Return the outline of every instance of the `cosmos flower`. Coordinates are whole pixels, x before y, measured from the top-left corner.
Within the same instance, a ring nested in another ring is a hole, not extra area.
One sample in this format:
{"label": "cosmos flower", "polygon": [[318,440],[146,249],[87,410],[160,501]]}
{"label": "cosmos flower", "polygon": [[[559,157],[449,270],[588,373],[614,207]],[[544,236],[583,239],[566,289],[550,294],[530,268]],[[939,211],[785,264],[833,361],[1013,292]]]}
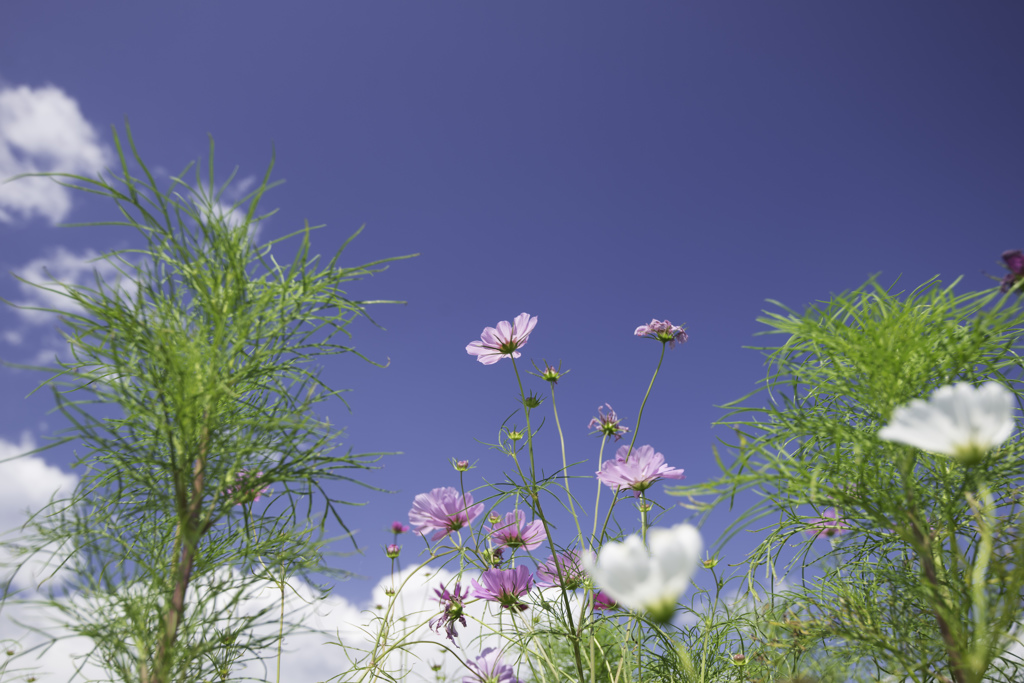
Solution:
{"label": "cosmos flower", "polygon": [[391,528],[392,533],[396,534],[401,534],[409,531],[409,525],[404,525],[401,521],[396,521],[392,523]]}
{"label": "cosmos flower", "polygon": [[523,610],[527,609],[527,606],[518,599],[533,587],[533,578],[525,564],[512,569],[503,570],[495,568],[486,570],[481,576],[482,585],[475,580],[471,581],[473,586],[471,593],[472,597],[480,598],[500,603],[503,608]]}
{"label": "cosmos flower", "polygon": [[[249,477],[251,473],[245,469],[241,469],[236,473],[235,478],[236,484],[227,488],[225,492],[227,496],[235,496],[241,499],[235,505],[241,505],[248,502],[258,502],[263,494],[268,491],[269,486],[265,486],[258,490],[254,490],[246,491],[247,488],[251,488],[251,484],[247,484],[245,480]],[[254,477],[260,477],[265,473],[259,470]]]}
{"label": "cosmos flower", "polygon": [[385,549],[385,553],[387,557],[391,559],[395,559],[399,556],[401,551],[401,547],[396,544],[389,544]]}
{"label": "cosmos flower", "polygon": [[530,551],[536,549],[547,537],[542,520],[535,520],[524,527],[525,515],[522,510],[516,510],[505,515],[504,519],[499,518],[489,527],[488,532],[496,544],[513,549],[522,547]]}
{"label": "cosmos flower", "polygon": [[1008,250],[1003,253],[1002,257],[1005,263],[1005,267],[1010,271],[1002,280],[1000,291],[1004,293],[1013,288],[1016,284],[1024,279],[1024,253],[1019,250]]}
{"label": "cosmos flower", "polygon": [[490,365],[505,357],[519,358],[521,354],[516,350],[524,346],[537,322],[537,316],[531,317],[525,312],[515,318],[514,323],[510,325],[509,321],[502,321],[498,323],[496,328],[488,327],[484,329],[481,335],[481,340],[471,342],[466,348],[467,353],[477,356],[477,360],[483,364]]}
{"label": "cosmos flower", "polygon": [[805,529],[805,533],[817,538],[824,536],[830,538],[844,533],[850,528],[844,519],[840,519],[838,513],[835,508],[829,508],[824,513],[822,517],[808,520],[809,528]]}
{"label": "cosmos flower", "polygon": [[450,593],[442,583],[435,591],[439,601],[444,607],[443,613],[430,622],[430,626],[434,631],[439,633],[441,628],[444,627],[448,639],[458,646],[454,639],[459,634],[456,630],[456,621],[464,627],[468,625],[464,615],[463,603],[468,595],[468,589],[460,593],[461,587],[460,582],[456,581],[454,591]]}
{"label": "cosmos flower", "polygon": [[558,554],[558,564],[561,568],[564,584],[560,579],[554,556],[550,556],[546,561],[538,565],[536,574],[538,578],[537,583],[538,587],[550,587],[561,586],[568,590],[574,590],[581,586],[586,576],[580,563],[580,555],[577,550],[573,549],[562,553]]}
{"label": "cosmos flower", "polygon": [[646,611],[654,621],[665,623],[672,618],[679,597],[685,590],[698,565],[703,545],[701,536],[695,527],[682,523],[669,529],[653,528],[648,531],[649,552],[638,535],[631,535],[622,542],[608,542],[603,546],[595,559],[590,552],[580,557],[584,567],[596,584],[611,598],[626,608]]}
{"label": "cosmos flower", "polygon": [[670,467],[665,464],[663,453],[657,452],[649,445],[643,445],[630,452],[629,447],[624,445],[617,450],[616,457],[605,462],[596,474],[599,480],[614,490],[631,489],[638,493],[648,488],[661,478],[680,479],[684,477],[684,470]]}
{"label": "cosmos flower", "polygon": [[895,409],[889,424],[878,432],[879,438],[951,457],[966,465],[975,464],[991,449],[1000,445],[1008,439],[1014,428],[1014,394],[998,382],[988,382],[977,389],[966,383],[944,386],[934,391],[928,401],[917,399]]}
{"label": "cosmos flower", "polygon": [[409,513],[410,522],[418,534],[425,534],[430,531],[437,531],[430,540],[437,541],[450,533],[466,526],[482,512],[484,507],[483,503],[473,506],[473,494],[460,495],[458,491],[451,487],[434,488],[431,492],[418,494]]}
{"label": "cosmos flower", "polygon": [[603,413],[600,405],[598,409],[599,416],[592,419],[588,425],[589,429],[595,430],[604,435],[614,437],[616,441],[621,440],[623,434],[629,431],[629,428],[621,425],[621,421],[610,404],[606,403],[603,405],[608,408],[608,413]]}
{"label": "cosmos flower", "polygon": [[676,343],[684,343],[688,340],[688,336],[682,326],[674,326],[668,320],[660,321],[656,319],[652,319],[651,324],[638,326],[634,332],[635,336],[655,339],[669,344],[670,349],[674,347]]}
{"label": "cosmos flower", "polygon": [[593,595],[593,602],[594,604],[593,609],[598,611],[605,610],[610,610],[617,607],[617,603],[602,591],[596,591]]}
{"label": "cosmos flower", "polygon": [[468,667],[473,675],[463,678],[463,683],[521,683],[520,679],[516,676],[513,667],[502,663],[501,652],[493,648],[487,648],[478,656],[472,660],[465,662]]}

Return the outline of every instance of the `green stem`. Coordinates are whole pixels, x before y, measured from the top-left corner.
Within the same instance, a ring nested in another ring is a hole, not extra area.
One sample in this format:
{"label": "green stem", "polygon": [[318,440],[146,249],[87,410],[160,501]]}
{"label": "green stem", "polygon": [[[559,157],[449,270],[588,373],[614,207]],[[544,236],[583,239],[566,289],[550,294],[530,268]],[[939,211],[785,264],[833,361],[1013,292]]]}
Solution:
{"label": "green stem", "polygon": [[[530,421],[530,410],[525,403],[525,394],[518,369],[513,356],[512,362],[524,407],[530,463],[530,470],[529,491],[533,506],[544,527],[548,543],[558,575],[570,633],[575,633],[575,626],[569,601],[562,569],[546,517],[543,513],[536,485],[535,464],[533,442],[533,434]],[[585,683],[578,638],[573,637],[572,643],[575,662],[580,683]]]}
{"label": "green stem", "polygon": [[[597,482],[597,494],[595,500],[595,506],[593,530],[591,537],[591,548],[594,548],[594,539],[596,538],[599,513],[599,505],[603,484],[599,479]],[[598,471],[600,471],[603,463],[603,452],[607,439],[607,433],[602,438],[599,454]]]}
{"label": "green stem", "polygon": [[[663,342],[659,360],[644,397],[638,416],[633,438],[627,452],[627,460],[631,455],[639,433],[639,428],[646,404],[649,397],[655,381],[658,376],[665,354],[665,342]],[[620,498],[617,495],[613,500],[609,508],[597,545],[602,545],[611,516],[615,506]]]}
{"label": "green stem", "polygon": [[581,550],[582,550],[584,541],[578,515],[575,509],[573,496],[570,491],[567,461],[564,437],[563,431],[560,424],[555,396],[554,384],[551,384],[551,391],[552,409],[560,441],[563,469],[563,473],[566,493],[570,504],[571,512],[577,528],[577,532]]}

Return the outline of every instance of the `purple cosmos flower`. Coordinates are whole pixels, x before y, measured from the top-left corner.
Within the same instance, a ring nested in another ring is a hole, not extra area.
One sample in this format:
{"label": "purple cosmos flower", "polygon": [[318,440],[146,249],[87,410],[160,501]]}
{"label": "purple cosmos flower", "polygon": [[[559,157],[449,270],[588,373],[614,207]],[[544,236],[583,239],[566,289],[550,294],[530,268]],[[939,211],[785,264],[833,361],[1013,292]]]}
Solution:
{"label": "purple cosmos flower", "polygon": [[457,490],[451,487],[434,488],[430,493],[417,494],[409,514],[410,523],[420,535],[436,529],[431,541],[437,541],[450,533],[466,526],[483,511],[484,504],[473,505],[473,498],[471,494],[467,494],[463,497]]}
{"label": "purple cosmos flower", "polygon": [[1003,278],[1000,291],[1004,293],[1010,290],[1019,281],[1024,278],[1024,253],[1019,250],[1008,250],[1003,253],[1002,257],[1005,263],[1005,266],[1010,272]]}
{"label": "purple cosmos flower", "polygon": [[617,607],[617,603],[611,598],[601,591],[596,591],[593,596],[594,606],[594,610],[610,610]]}
{"label": "purple cosmos flower", "polygon": [[574,590],[582,585],[586,575],[580,563],[579,551],[572,549],[558,555],[558,564],[561,568],[563,581],[559,580],[558,566],[556,566],[554,556],[550,556],[544,563],[539,564],[536,572],[538,577],[537,586],[542,587],[551,587],[560,586],[567,590]]}
{"label": "purple cosmos flower", "polygon": [[669,320],[661,321],[653,318],[650,324],[640,326],[634,331],[635,336],[655,339],[669,344],[670,349],[674,347],[676,343],[684,343],[688,340],[688,336],[682,326],[673,326]]}
{"label": "purple cosmos flower", "polygon": [[473,586],[471,596],[501,603],[502,608],[524,610],[529,607],[518,599],[530,590],[533,584],[533,578],[526,566],[522,565],[513,569],[503,570],[495,568],[486,570],[481,576],[482,585],[475,580],[472,581]]}
{"label": "purple cosmos flower", "polygon": [[406,525],[399,521],[394,521],[391,526],[391,531],[395,534],[401,534],[409,531],[410,527]]}
{"label": "purple cosmos flower", "polygon": [[456,581],[453,592],[451,594],[443,584],[435,591],[439,601],[444,607],[444,612],[430,622],[430,627],[439,633],[443,625],[447,638],[459,647],[453,638],[459,634],[456,630],[456,621],[465,627],[467,623],[464,615],[463,602],[468,595],[468,589],[460,593],[461,588],[460,582]]}
{"label": "purple cosmos flower", "polygon": [[835,508],[830,508],[825,511],[822,517],[808,520],[812,528],[804,529],[806,533],[817,539],[823,536],[828,538],[845,533],[850,527],[845,521],[839,518],[838,513]]}
{"label": "purple cosmos flower", "polygon": [[480,655],[465,663],[473,675],[463,678],[462,683],[522,683],[516,675],[512,666],[504,664],[501,658],[501,652],[493,648],[486,648]]}
{"label": "purple cosmos flower", "polygon": [[395,559],[399,556],[401,551],[401,547],[396,544],[389,544],[385,549],[385,553],[387,557],[391,559]]}
{"label": "purple cosmos flower", "polygon": [[614,490],[631,489],[638,495],[662,478],[680,479],[684,477],[684,470],[666,466],[663,454],[656,452],[649,444],[637,448],[630,453],[628,446],[621,446],[617,451],[615,459],[606,461],[600,471],[596,473],[599,480]]}
{"label": "purple cosmos flower", "polygon": [[[231,486],[226,489],[226,496],[234,496],[237,494],[244,494],[237,496],[243,499],[236,502],[236,505],[241,505],[246,502],[258,502],[262,494],[268,492],[269,486],[265,486],[257,491],[245,491],[252,488],[251,484],[247,485],[245,481],[251,473],[243,468],[236,473],[235,477],[236,485]],[[258,471],[255,476],[259,477],[263,475],[264,471]]]}
{"label": "purple cosmos flower", "polygon": [[504,519],[493,520],[488,532],[496,544],[513,549],[523,547],[527,550],[531,551],[535,549],[547,538],[542,520],[535,520],[524,527],[525,515],[522,510],[516,510],[505,515]]}
{"label": "purple cosmos flower", "polygon": [[537,321],[537,316],[531,317],[525,312],[516,317],[512,325],[507,321],[502,321],[498,323],[496,328],[488,327],[483,330],[480,341],[474,341],[467,345],[466,350],[469,354],[477,356],[477,361],[488,365],[493,364],[504,357],[519,358],[521,354],[516,350],[525,345]]}
{"label": "purple cosmos flower", "polygon": [[599,416],[592,419],[588,425],[589,429],[596,430],[606,436],[613,436],[616,441],[621,440],[623,434],[629,431],[629,428],[621,425],[619,418],[610,404],[606,403],[603,405],[608,408],[608,413],[603,413],[600,405],[598,409]]}

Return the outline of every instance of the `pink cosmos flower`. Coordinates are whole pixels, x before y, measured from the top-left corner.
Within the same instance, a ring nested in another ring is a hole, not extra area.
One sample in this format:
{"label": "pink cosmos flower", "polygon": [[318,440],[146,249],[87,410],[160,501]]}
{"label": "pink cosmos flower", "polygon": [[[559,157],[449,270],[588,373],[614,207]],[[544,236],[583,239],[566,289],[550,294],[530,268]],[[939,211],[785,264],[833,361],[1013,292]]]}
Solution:
{"label": "pink cosmos flower", "polygon": [[467,623],[464,614],[463,602],[468,595],[468,588],[461,592],[460,581],[456,581],[453,592],[449,593],[448,589],[442,584],[435,591],[439,601],[444,607],[444,612],[430,622],[430,626],[438,633],[443,626],[448,639],[458,646],[453,638],[459,634],[456,630],[456,621],[465,627]]}
{"label": "pink cosmos flower", "polygon": [[471,596],[501,603],[502,608],[524,610],[529,607],[518,599],[533,587],[533,578],[526,566],[521,565],[513,569],[503,570],[495,568],[486,570],[481,576],[482,585],[475,580],[472,581]]}
{"label": "pink cosmos flower", "polygon": [[[236,484],[227,488],[225,492],[227,496],[236,496],[242,499],[235,503],[241,505],[246,502],[258,502],[262,494],[268,492],[269,486],[265,486],[258,490],[245,490],[252,489],[251,484],[246,484],[246,480],[251,473],[245,469],[241,469],[236,473],[235,478]],[[255,476],[259,477],[263,475],[264,471],[258,471]]]}
{"label": "pink cosmos flower", "polygon": [[431,492],[418,494],[409,513],[410,522],[417,532],[424,535],[431,530],[437,531],[430,540],[437,541],[450,533],[466,526],[482,512],[484,507],[483,503],[473,506],[473,496],[467,493],[464,497],[455,489],[451,487],[434,488]]}
{"label": "pink cosmos flower", "polygon": [[478,657],[466,662],[466,666],[471,670],[472,676],[464,677],[462,683],[522,683],[516,675],[512,666],[504,664],[501,658],[501,652],[493,648],[486,648]]}
{"label": "pink cosmos flower", "polygon": [[640,326],[634,331],[635,336],[655,339],[669,344],[670,349],[674,347],[676,343],[684,343],[688,340],[688,336],[682,326],[674,326],[668,320],[660,321],[653,318],[650,324]]}
{"label": "pink cosmos flower", "polygon": [[604,413],[601,406],[598,407],[599,416],[592,419],[588,425],[589,429],[596,430],[602,434],[614,437],[616,441],[621,440],[623,434],[629,431],[629,428],[621,425],[621,421],[610,404],[606,403],[603,405],[608,408],[608,413]]}
{"label": "pink cosmos flower", "polygon": [[525,312],[516,317],[512,325],[507,321],[498,322],[496,328],[488,327],[483,330],[480,341],[474,341],[467,345],[466,350],[470,355],[475,355],[480,363],[490,365],[505,357],[519,358],[521,354],[516,350],[524,346],[537,322],[537,316],[531,317]]}
{"label": "pink cosmos flower", "polygon": [[582,585],[586,575],[580,563],[579,551],[572,549],[558,555],[558,564],[561,568],[563,581],[559,579],[559,575],[554,556],[550,556],[544,563],[539,564],[536,573],[538,578],[537,585],[541,587],[549,587],[562,586],[567,590],[574,590]]}
{"label": "pink cosmos flower", "polygon": [[610,610],[617,607],[617,603],[611,598],[601,591],[596,591],[593,596],[594,606],[594,610]]}
{"label": "pink cosmos flower", "polygon": [[395,521],[391,526],[392,533],[396,534],[401,534],[409,531],[409,526],[404,524],[399,521]]}
{"label": "pink cosmos flower", "polygon": [[1002,280],[1000,291],[1004,293],[1008,291],[1016,285],[1020,280],[1024,279],[1024,253],[1019,250],[1008,250],[1003,253],[1002,257],[1005,263],[1005,267],[1010,271]]}
{"label": "pink cosmos flower", "polygon": [[624,445],[617,450],[615,459],[606,461],[602,466],[601,470],[596,473],[599,480],[614,490],[631,489],[638,495],[662,478],[680,479],[684,477],[684,470],[670,467],[665,464],[663,453],[655,452],[650,445],[641,446],[629,453],[629,447]]}
{"label": "pink cosmos flower", "polygon": [[828,538],[845,533],[850,527],[845,521],[839,518],[838,513],[835,508],[829,508],[824,513],[822,517],[808,520],[811,527],[803,531],[816,539],[824,536]]}
{"label": "pink cosmos flower", "polygon": [[524,527],[525,515],[521,509],[506,514],[503,520],[499,518],[492,523],[487,532],[489,533],[496,544],[513,549],[522,547],[530,551],[535,550],[547,537],[542,520],[535,520]]}

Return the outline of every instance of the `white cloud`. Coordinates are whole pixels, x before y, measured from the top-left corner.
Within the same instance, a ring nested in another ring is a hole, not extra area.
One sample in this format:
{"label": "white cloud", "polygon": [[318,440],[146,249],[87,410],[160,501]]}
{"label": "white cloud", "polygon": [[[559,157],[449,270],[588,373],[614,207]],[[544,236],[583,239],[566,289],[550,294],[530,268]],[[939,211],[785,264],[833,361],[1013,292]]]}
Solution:
{"label": "white cloud", "polygon": [[[285,610],[290,621],[321,633],[295,633],[284,638],[281,665],[282,680],[309,683],[328,680],[347,672],[372,649],[383,629],[387,634],[384,643],[404,645],[387,658],[383,666],[391,672],[410,671],[408,682],[436,680],[430,664],[441,664],[448,675],[466,674],[458,660],[440,646],[450,641],[429,628],[429,621],[442,612],[434,590],[442,583],[450,587],[456,574],[446,569],[417,565],[380,579],[362,606],[337,595],[314,601],[315,591],[299,578],[289,578],[285,593]],[[89,639],[71,636],[60,608],[42,603],[36,585],[53,571],[56,562],[45,553],[19,573],[15,586],[23,589],[17,600],[7,600],[0,611],[0,670],[7,674],[34,675],[40,683],[55,683],[101,677],[103,672],[91,664],[75,678],[73,674],[93,645]],[[26,431],[17,443],[0,438],[0,461],[0,529],[16,529],[26,520],[26,510],[39,510],[55,496],[67,497],[78,483],[78,477],[35,456],[16,457],[37,448],[34,438]],[[464,658],[474,657],[486,647],[501,646],[511,628],[509,613],[479,599],[466,607],[467,627],[458,626],[459,654]],[[237,590],[243,591],[237,612],[252,616],[269,607],[267,623],[256,628],[258,635],[273,635],[281,597],[280,587],[272,582],[245,579],[234,570],[224,569],[214,580],[228,578],[236,588],[217,592],[212,607],[223,607]],[[90,603],[74,592],[58,599],[65,605],[71,603],[88,611]],[[238,675],[263,676],[263,664],[251,662]],[[264,662],[273,681],[277,664],[276,652],[270,651]],[[2,669],[7,648],[21,654]],[[47,582],[60,583],[68,576],[63,569]],[[394,600],[385,593],[391,586],[402,587]],[[199,582],[193,586],[191,605],[196,607],[195,592],[204,590]],[[40,632],[60,639],[47,650],[43,646],[51,640]],[[461,581],[464,589],[476,575],[467,573]],[[341,678],[347,681],[360,679],[354,672]],[[525,618],[542,613],[540,609],[530,609]],[[7,562],[12,558],[5,554],[0,560]],[[34,631],[16,623],[34,626]]]}
{"label": "white cloud", "polygon": [[22,173],[55,172],[94,175],[105,167],[111,155],[108,148],[100,142],[96,129],[82,114],[77,101],[55,86],[51,85],[35,89],[25,86],[0,89],[0,222],[14,222],[13,212],[29,219],[34,213],[56,224],[64,220],[71,208],[70,191],[47,178],[26,178],[3,184],[8,178]]}
{"label": "white cloud", "polygon": [[[383,590],[392,584],[392,577],[384,577],[373,589],[365,609],[341,597],[329,597],[321,601],[313,601],[314,591],[300,579],[289,578],[285,594],[285,611],[291,621],[329,633],[297,633],[284,638],[281,661],[281,680],[308,683],[332,679],[342,674],[345,681],[361,680],[358,672],[348,673],[355,661],[373,647],[384,612],[375,607],[390,602]],[[413,567],[395,576],[398,582],[410,579],[397,599],[388,619],[389,643],[401,639],[412,643],[402,652],[394,652],[384,663],[385,670],[411,672],[403,681],[435,681],[430,664],[441,664],[447,674],[466,674],[460,663],[438,645],[446,639],[430,630],[427,622],[440,612],[434,591],[440,580],[449,583],[455,575],[448,571]],[[0,649],[12,646],[20,653],[49,640],[13,623],[13,618],[43,628],[43,632],[62,639],[39,658],[34,651],[16,659],[18,668],[33,669],[39,683],[68,682],[92,643],[85,638],[71,636],[54,606],[17,604],[6,605],[0,613]],[[507,613],[501,616],[502,622],[493,615],[496,610],[480,601],[467,607],[468,627],[459,627],[462,658],[473,658],[484,648],[501,644],[502,637],[494,633],[509,626]],[[268,607],[271,619],[278,613],[281,597],[280,587],[270,582],[239,581],[246,593],[238,611],[251,616]],[[264,665],[274,681],[277,667],[276,649],[265,653],[264,662],[250,662],[245,668],[232,672],[237,676],[263,677]],[[259,635],[273,635],[278,631],[270,622],[255,629]],[[216,602],[222,605],[232,597],[228,591],[217,594]],[[101,670],[92,665],[82,673],[99,677]],[[233,570],[225,570],[221,576],[241,577]],[[80,605],[85,605],[79,596],[70,596]],[[378,680],[366,675],[365,680]]]}
{"label": "white cloud", "polygon": [[[27,298],[14,303],[24,306],[48,308],[84,315],[85,309],[65,294],[66,289],[57,282],[97,289],[94,271],[99,274],[105,292],[120,289],[123,297],[134,297],[138,283],[130,277],[126,277],[118,271],[117,266],[130,275],[133,269],[121,263],[116,264],[106,259],[94,261],[99,255],[91,248],[80,254],[76,254],[61,246],[56,246],[47,256],[35,259],[14,270],[14,274],[29,282],[17,281],[18,288]],[[34,324],[45,324],[51,321],[55,314],[45,311],[16,308],[17,313],[28,322]],[[47,289],[34,286],[28,282],[45,285]]]}
{"label": "white cloud", "polygon": [[[0,439],[0,530],[9,540],[11,536],[17,538],[19,529],[28,518],[30,513],[43,509],[53,497],[60,498],[69,496],[77,485],[78,476],[46,463],[44,459],[35,455],[17,457],[36,449],[36,443],[29,432],[22,432],[20,444]],[[46,550],[32,557],[15,577],[15,583],[20,586],[38,585],[39,581],[56,571],[60,562],[53,552]],[[21,561],[5,549],[0,555],[0,564],[6,567]],[[65,574],[59,569],[50,581],[60,582]],[[10,572],[4,571],[3,576],[8,577]]]}

